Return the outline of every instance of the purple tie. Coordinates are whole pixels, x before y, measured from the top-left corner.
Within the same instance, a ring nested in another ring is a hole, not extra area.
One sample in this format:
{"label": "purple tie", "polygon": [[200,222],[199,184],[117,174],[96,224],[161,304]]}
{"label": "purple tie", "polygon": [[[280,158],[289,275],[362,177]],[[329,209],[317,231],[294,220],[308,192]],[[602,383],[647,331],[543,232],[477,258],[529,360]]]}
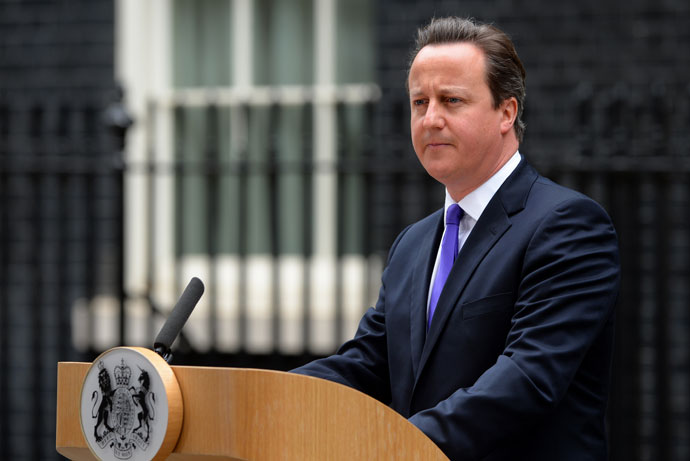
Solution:
{"label": "purple tie", "polygon": [[446,214],[446,227],[441,246],[441,252],[439,264],[433,286],[429,306],[427,329],[430,327],[433,315],[439,298],[444,285],[447,279],[458,253],[458,233],[459,223],[464,213],[462,209],[456,203],[448,207]]}

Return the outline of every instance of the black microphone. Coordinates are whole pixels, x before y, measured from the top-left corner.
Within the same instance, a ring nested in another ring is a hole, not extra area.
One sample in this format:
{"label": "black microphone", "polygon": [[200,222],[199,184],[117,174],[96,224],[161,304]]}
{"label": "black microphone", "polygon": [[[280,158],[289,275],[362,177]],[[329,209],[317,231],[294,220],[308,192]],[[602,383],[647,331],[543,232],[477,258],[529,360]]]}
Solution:
{"label": "black microphone", "polygon": [[200,279],[193,277],[183,292],[171,313],[161,329],[154,342],[154,351],[161,355],[169,364],[172,359],[172,352],[171,347],[189,317],[204,291],[204,286]]}

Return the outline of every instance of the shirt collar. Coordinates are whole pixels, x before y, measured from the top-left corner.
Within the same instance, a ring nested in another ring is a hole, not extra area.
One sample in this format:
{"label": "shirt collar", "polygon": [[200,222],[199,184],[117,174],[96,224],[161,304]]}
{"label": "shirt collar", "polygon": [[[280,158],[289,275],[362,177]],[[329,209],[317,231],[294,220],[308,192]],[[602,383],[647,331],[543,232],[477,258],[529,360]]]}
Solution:
{"label": "shirt collar", "polygon": [[465,213],[476,222],[479,218],[492,198],[504,182],[517,167],[521,159],[521,154],[517,150],[510,159],[490,178],[481,185],[458,202],[454,201],[446,188],[444,209],[446,210],[452,204],[458,203]]}

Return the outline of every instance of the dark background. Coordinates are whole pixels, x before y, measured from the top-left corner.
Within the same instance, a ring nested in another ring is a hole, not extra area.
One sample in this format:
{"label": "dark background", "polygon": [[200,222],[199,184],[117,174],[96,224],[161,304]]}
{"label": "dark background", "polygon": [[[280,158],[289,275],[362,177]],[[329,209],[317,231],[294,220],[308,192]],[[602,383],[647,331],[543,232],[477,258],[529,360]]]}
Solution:
{"label": "dark background", "polygon": [[[424,2],[382,0],[376,1],[377,74],[383,97],[371,110],[374,148],[360,168],[368,188],[368,252],[383,254],[402,227],[440,206],[439,189],[418,166],[410,145],[404,70],[415,29],[434,15],[456,14],[493,22],[511,34],[527,70],[526,138],[520,150],[543,174],[594,197],[609,210],[619,233],[623,268],[609,416],[612,460],[690,460],[690,232],[690,4],[685,0],[646,1],[636,0],[557,2],[544,0]],[[122,297],[122,179],[124,172],[120,144],[123,134],[105,114],[117,106],[118,94],[114,77],[114,9],[112,0],[1,1],[0,6],[0,459],[27,460],[57,459],[54,447],[56,362],[93,359],[100,351],[76,352],[70,342],[70,314],[73,301],[105,292]],[[306,350],[303,355],[197,352],[182,346],[175,363],[265,367],[286,370],[313,357]],[[341,164],[351,173],[356,164]]]}

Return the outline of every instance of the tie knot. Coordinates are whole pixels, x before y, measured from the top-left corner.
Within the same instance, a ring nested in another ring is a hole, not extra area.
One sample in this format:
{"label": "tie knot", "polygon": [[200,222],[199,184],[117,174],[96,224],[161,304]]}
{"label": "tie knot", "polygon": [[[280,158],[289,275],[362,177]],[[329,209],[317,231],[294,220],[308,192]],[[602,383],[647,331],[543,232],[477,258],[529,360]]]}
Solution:
{"label": "tie knot", "polygon": [[459,225],[460,220],[464,213],[460,206],[456,204],[452,204],[452,205],[448,207],[446,214],[446,225]]}

